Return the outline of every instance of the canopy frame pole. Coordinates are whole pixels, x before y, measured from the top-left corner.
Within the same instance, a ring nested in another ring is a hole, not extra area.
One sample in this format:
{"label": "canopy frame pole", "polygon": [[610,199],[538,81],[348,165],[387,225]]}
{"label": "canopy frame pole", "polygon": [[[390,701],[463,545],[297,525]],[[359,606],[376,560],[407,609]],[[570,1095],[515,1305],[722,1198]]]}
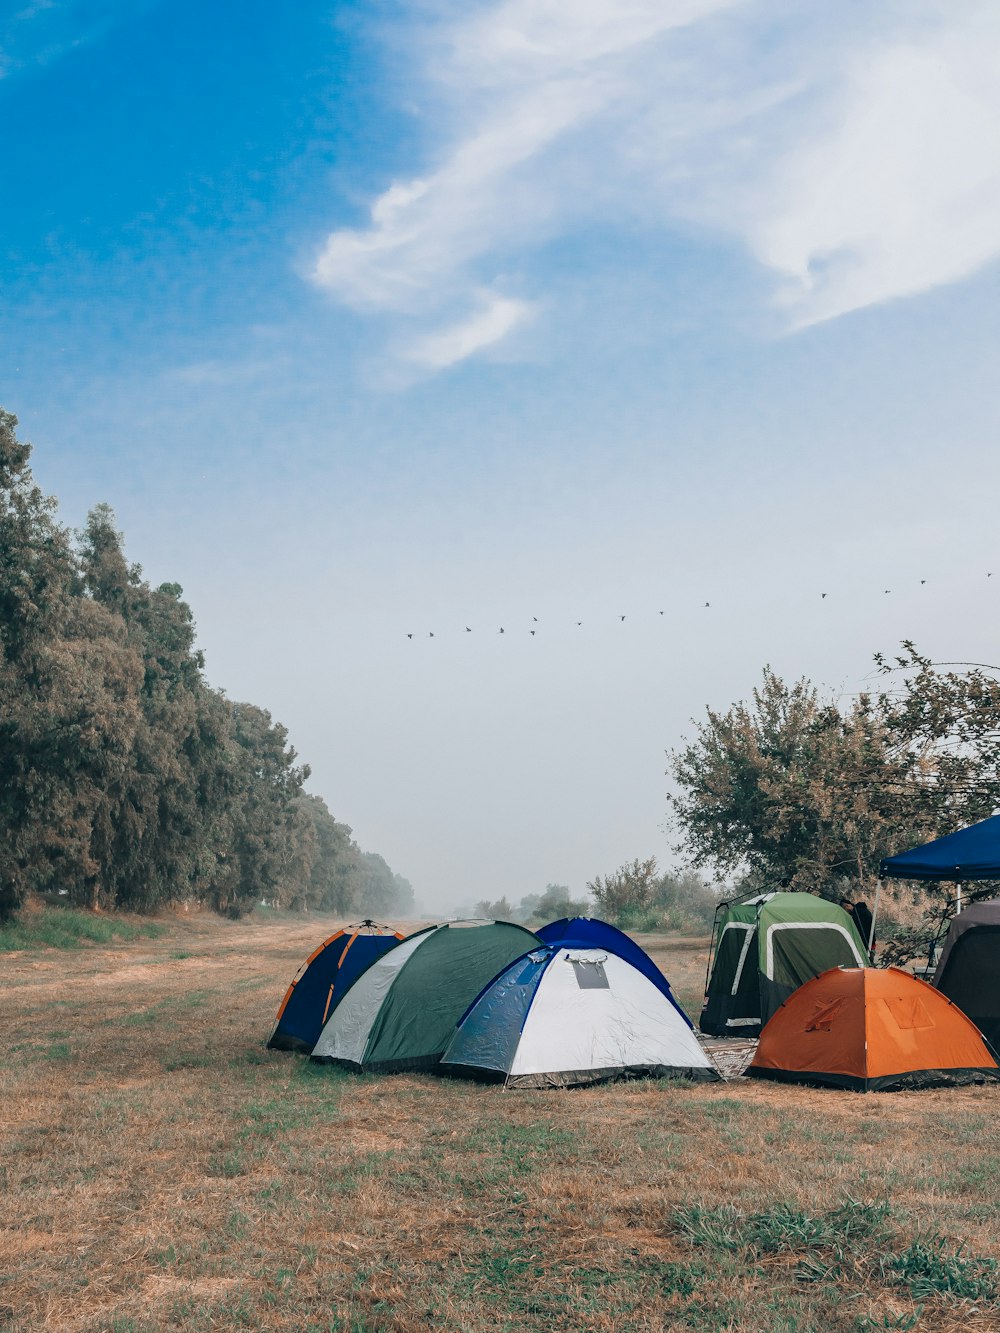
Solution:
{"label": "canopy frame pole", "polygon": [[880,898],[881,880],[876,878],[874,903],[866,947],[869,957],[872,958],[872,951],[879,908]]}

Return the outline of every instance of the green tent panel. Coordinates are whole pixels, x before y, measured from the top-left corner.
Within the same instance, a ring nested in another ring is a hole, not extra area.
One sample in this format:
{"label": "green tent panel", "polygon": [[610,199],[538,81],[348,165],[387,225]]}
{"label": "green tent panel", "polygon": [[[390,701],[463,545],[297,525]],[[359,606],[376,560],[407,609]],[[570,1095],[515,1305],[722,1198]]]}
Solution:
{"label": "green tent panel", "polygon": [[380,958],[359,978],[329,1019],[313,1051],[313,1060],[335,1062],[355,1069],[383,1072],[433,1068],[438,1064],[460,1019],[483,988],[513,961],[541,943],[537,936],[523,927],[504,922],[454,922],[417,932]]}
{"label": "green tent panel", "polygon": [[810,894],[781,892],[760,895],[751,899],[727,905],[719,922],[716,950],[700,1022],[701,1031],[714,1035],[756,1036],[785,1000],[804,982],[835,966],[860,967],[870,965],[867,950],[850,916],[838,905]]}

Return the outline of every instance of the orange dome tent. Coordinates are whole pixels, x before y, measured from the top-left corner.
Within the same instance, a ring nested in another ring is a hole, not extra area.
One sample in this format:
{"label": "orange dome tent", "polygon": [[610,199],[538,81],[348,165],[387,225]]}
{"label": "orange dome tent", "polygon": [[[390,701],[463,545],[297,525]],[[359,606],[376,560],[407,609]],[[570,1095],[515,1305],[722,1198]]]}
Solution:
{"label": "orange dome tent", "polygon": [[833,968],[796,989],[766,1025],[748,1075],[786,1081],[823,1084],[865,1092],[1000,1079],[996,1057],[971,1021],[938,990],[901,969]]}

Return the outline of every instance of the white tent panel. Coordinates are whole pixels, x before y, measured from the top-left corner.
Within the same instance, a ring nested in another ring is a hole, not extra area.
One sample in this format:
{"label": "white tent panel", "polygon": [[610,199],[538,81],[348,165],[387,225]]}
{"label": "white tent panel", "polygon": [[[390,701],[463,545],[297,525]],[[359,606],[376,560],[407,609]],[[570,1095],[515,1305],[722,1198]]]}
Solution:
{"label": "white tent panel", "polygon": [[312,1052],[313,1057],[346,1060],[361,1065],[372,1027],[381,1005],[399,972],[418,947],[434,932],[425,931],[401,943],[376,960],[354,983],[328,1020]]}
{"label": "white tent panel", "polygon": [[[509,1076],[599,1070],[659,1067],[683,1069],[712,1068],[711,1062],[674,1007],[644,975],[623,959],[599,950],[562,949],[547,967],[527,1017]],[[607,985],[599,984],[601,970]]]}

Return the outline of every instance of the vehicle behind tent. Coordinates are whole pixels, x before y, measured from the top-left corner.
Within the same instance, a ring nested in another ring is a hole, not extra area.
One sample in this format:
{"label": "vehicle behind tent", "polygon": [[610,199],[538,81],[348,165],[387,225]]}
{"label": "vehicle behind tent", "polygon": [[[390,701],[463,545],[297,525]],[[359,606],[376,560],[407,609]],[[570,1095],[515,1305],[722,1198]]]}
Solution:
{"label": "vehicle behind tent", "polygon": [[628,959],[609,949],[572,946],[542,946],[517,959],[483,990],[459,1023],[441,1062],[440,1070],[526,1088],[564,1087],[632,1076],[680,1077],[712,1080],[719,1075],[672,999]]}
{"label": "vehicle behind tent", "polygon": [[934,985],[966,1014],[996,1049],[1000,1049],[1000,900],[989,900],[972,904],[956,916],[951,923],[933,981]]}
{"label": "vehicle behind tent", "polygon": [[765,1027],[748,1076],[845,1088],[865,1092],[1000,1080],[996,1058],[972,1022],[940,992],[901,968],[883,968],[835,968],[807,982],[791,995]]}
{"label": "vehicle behind tent", "polygon": [[649,980],[671,1003],[688,1026],[693,1028],[693,1024],[676,999],[667,979],[650,956],[630,937],[616,927],[597,918],[576,917],[560,919],[540,928],[536,934],[549,945],[568,947],[606,949],[629,962]]}
{"label": "vehicle behind tent", "polygon": [[400,933],[367,920],[362,923],[339,930],[322,942],[305,961],[292,981],[279,1008],[273,1030],[267,1044],[268,1048],[311,1052],[330,1014],[356,979],[378,958],[405,938]]}
{"label": "vehicle behind tent", "polygon": [[415,933],[373,963],[355,983],[330,1016],[313,1050],[313,1060],[333,1062],[358,1070],[382,1072],[434,1068],[440,1060],[462,1015],[486,984],[516,958],[542,942],[530,930],[512,923],[490,921],[450,922]]}
{"label": "vehicle behind tent", "polygon": [[723,905],[718,923],[714,951],[700,1027],[706,1034],[755,1036],[788,997],[805,982],[834,966],[863,967],[869,964],[868,953],[853,921],[840,906],[807,893],[775,892]]}

